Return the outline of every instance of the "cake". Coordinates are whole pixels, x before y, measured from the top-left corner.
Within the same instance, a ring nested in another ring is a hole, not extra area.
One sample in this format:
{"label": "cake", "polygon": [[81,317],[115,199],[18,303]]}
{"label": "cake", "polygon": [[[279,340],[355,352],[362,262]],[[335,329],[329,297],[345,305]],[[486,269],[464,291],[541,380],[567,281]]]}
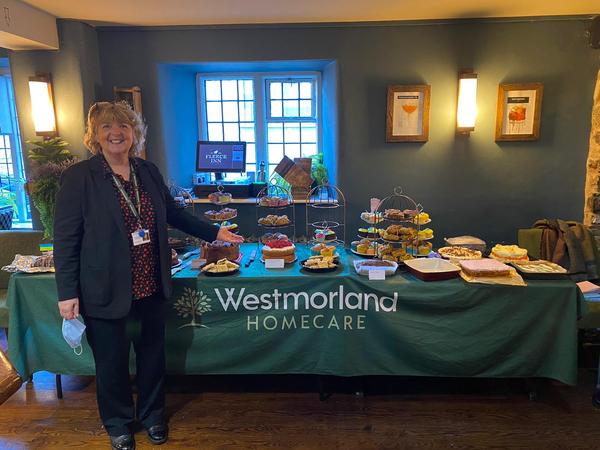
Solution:
{"label": "cake", "polygon": [[358,234],[360,237],[367,238],[375,238],[379,237],[380,230],[375,227],[371,227],[367,228],[359,228],[358,230]]}
{"label": "cake", "polygon": [[203,244],[201,249],[202,253],[202,258],[206,259],[207,264],[218,261],[222,259],[226,259],[230,261],[234,261],[238,259],[240,254],[239,249],[239,244],[237,244],[216,240],[211,243],[207,242]]}
{"label": "cake", "polygon": [[360,216],[362,220],[366,222],[371,224],[375,224],[381,222],[383,219],[383,214],[380,212],[368,212],[364,211],[366,212],[362,212]]}
{"label": "cake", "polygon": [[403,210],[397,209],[390,208],[392,209],[385,209],[384,214],[384,218],[392,220],[410,220],[414,219],[417,215],[419,211],[408,209]]}
{"label": "cake", "polygon": [[519,247],[516,245],[504,245],[498,244],[493,247],[491,252],[490,257],[497,259],[501,261],[529,261],[527,250]]}
{"label": "cake", "polygon": [[331,241],[336,239],[336,234],[333,230],[329,229],[319,229],[315,230],[315,240],[319,241],[320,242]]}
{"label": "cake", "polygon": [[216,204],[223,204],[230,203],[233,199],[231,193],[225,192],[215,192],[208,195],[208,199],[211,203]]}
{"label": "cake", "polygon": [[322,256],[333,256],[335,253],[336,247],[332,245],[328,245],[324,243],[319,243],[310,248],[312,252],[320,254]]}
{"label": "cake", "polygon": [[464,260],[459,261],[461,268],[467,275],[475,277],[498,277],[509,276],[511,272],[511,268],[502,262],[493,259],[485,258],[484,259]]}
{"label": "cake", "polygon": [[449,247],[443,247],[438,250],[438,253],[444,258],[458,260],[482,259],[482,254],[480,251],[471,249],[466,247],[458,246],[453,246]]}
{"label": "cake", "polygon": [[377,243],[368,239],[363,239],[360,241],[356,242],[356,253],[363,255],[370,256],[375,256],[376,252]]}
{"label": "cake", "polygon": [[205,212],[204,214],[208,219],[213,220],[217,220],[222,221],[231,219],[237,216],[237,210],[232,208],[224,208],[218,211],[210,210]]}
{"label": "cake", "polygon": [[413,223],[418,224],[425,224],[431,222],[431,220],[429,214],[425,212],[422,212],[418,214],[413,218]]}
{"label": "cake", "polygon": [[262,249],[262,254],[263,260],[272,259],[283,259],[287,263],[291,263],[295,261],[296,257],[296,248],[294,244],[287,239],[275,239],[277,240],[272,240],[265,244]]}
{"label": "cake", "polygon": [[282,216],[274,215],[268,215],[260,218],[259,217],[258,222],[260,225],[272,227],[281,226],[285,226],[291,223],[287,215],[280,215]]}
{"label": "cake", "polygon": [[394,224],[389,226],[384,230],[380,233],[382,238],[388,241],[409,241],[417,236],[417,230],[413,228],[408,227],[404,227],[397,224]]}
{"label": "cake", "polygon": [[274,196],[265,196],[260,198],[259,205],[265,207],[282,207],[286,206],[290,203],[288,199],[284,197]]}

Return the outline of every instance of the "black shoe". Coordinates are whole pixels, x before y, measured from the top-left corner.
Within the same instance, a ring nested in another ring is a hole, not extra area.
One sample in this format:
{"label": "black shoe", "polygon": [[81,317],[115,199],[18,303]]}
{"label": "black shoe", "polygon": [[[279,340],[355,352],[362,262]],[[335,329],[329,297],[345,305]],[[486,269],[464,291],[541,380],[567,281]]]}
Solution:
{"label": "black shoe", "polygon": [[168,428],[166,424],[162,423],[147,428],[148,438],[151,443],[155,445],[159,445],[165,443],[168,439]]}
{"label": "black shoe", "polygon": [[125,434],[120,436],[110,436],[111,444],[112,446],[112,450],[134,450],[136,446],[134,438],[132,434]]}

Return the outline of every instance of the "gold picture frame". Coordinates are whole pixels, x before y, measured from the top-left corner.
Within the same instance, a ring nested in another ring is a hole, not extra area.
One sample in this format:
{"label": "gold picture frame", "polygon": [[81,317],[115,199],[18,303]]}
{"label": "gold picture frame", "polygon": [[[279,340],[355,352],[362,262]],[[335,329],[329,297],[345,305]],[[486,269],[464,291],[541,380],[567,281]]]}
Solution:
{"label": "gold picture frame", "polygon": [[498,95],[496,125],[495,141],[529,141],[538,140],[540,135],[541,109],[543,93],[543,83],[522,83],[500,84],[498,90]]}
{"label": "gold picture frame", "polygon": [[[128,88],[119,88],[115,86],[113,87],[114,97],[115,101],[124,101],[128,103],[136,113],[142,115],[141,87],[135,86]],[[141,151],[139,156],[143,159],[146,159],[146,151],[145,146]]]}
{"label": "gold picture frame", "polygon": [[386,137],[386,142],[427,142],[429,133],[429,118],[430,96],[431,89],[430,85],[389,85],[387,91]]}

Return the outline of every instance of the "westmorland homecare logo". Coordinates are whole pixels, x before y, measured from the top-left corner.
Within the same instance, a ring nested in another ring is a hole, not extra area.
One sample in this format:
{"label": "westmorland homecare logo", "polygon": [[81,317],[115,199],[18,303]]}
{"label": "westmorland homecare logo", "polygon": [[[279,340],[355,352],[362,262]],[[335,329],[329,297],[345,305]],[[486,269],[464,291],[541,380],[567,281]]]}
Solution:
{"label": "westmorland homecare logo", "polygon": [[[379,296],[373,293],[346,291],[341,284],[337,289],[327,292],[316,291],[311,293],[303,292],[281,292],[277,289],[258,295],[251,293],[245,288],[215,288],[214,292],[224,312],[247,312],[246,327],[247,331],[323,328],[343,330],[360,330],[366,328],[366,315],[359,312],[372,311],[382,313],[392,313],[397,311],[398,293],[388,296]],[[202,292],[186,289],[183,296],[175,302],[175,307],[181,317],[191,316],[192,321],[184,326],[200,327],[202,314],[213,310],[211,306],[212,299]],[[259,310],[268,314],[258,314]]]}

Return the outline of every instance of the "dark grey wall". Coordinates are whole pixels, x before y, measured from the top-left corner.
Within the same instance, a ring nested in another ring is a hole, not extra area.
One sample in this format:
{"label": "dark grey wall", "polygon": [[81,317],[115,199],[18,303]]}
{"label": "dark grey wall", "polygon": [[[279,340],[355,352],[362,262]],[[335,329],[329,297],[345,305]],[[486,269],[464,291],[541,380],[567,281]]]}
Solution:
{"label": "dark grey wall", "polygon": [[[60,136],[70,143],[72,152],[81,158],[87,158],[88,154],[82,143],[84,133],[87,110],[96,97],[101,83],[100,74],[99,55],[96,30],[81,22],[57,20],[60,50],[56,51],[9,51],[11,72],[15,93],[19,123],[23,145],[25,168],[29,172],[29,161],[27,157],[28,145],[25,141],[40,139],[35,134],[31,113],[31,105],[27,80],[38,72],[50,74],[52,78],[54,99],[58,131]],[[39,219],[34,208],[32,208],[34,227],[40,228]]]}
{"label": "dark grey wall", "polygon": [[[589,21],[582,19],[515,21],[472,21],[437,24],[406,23],[389,25],[305,26],[169,29],[98,29],[104,97],[110,98],[113,85],[142,87],[145,116],[149,125],[148,155],[167,173],[181,169],[170,163],[182,149],[176,141],[164,142],[180,127],[192,126],[195,112],[185,111],[187,119],[180,121],[164,118],[179,113],[171,109],[176,102],[160,95],[177,96],[179,83],[191,82],[175,78],[159,84],[160,64],[215,61],[334,60],[338,76],[338,122],[327,116],[328,124],[336,128],[339,157],[338,181],[349,201],[348,222],[353,229],[359,225],[358,212],[367,208],[370,196],[385,196],[398,184],[423,204],[432,217],[437,237],[471,233],[492,241],[515,241],[515,229],[530,226],[537,217],[557,217],[582,220],[585,165],[595,73],[600,67],[600,53],[588,47],[585,32]],[[494,143],[497,87],[500,82],[542,82],[545,86],[540,140],[536,142]],[[385,144],[386,85],[427,83],[432,86],[429,142],[422,144]],[[479,75],[477,128],[469,139],[454,135],[457,75],[461,68],[473,68]]]}

